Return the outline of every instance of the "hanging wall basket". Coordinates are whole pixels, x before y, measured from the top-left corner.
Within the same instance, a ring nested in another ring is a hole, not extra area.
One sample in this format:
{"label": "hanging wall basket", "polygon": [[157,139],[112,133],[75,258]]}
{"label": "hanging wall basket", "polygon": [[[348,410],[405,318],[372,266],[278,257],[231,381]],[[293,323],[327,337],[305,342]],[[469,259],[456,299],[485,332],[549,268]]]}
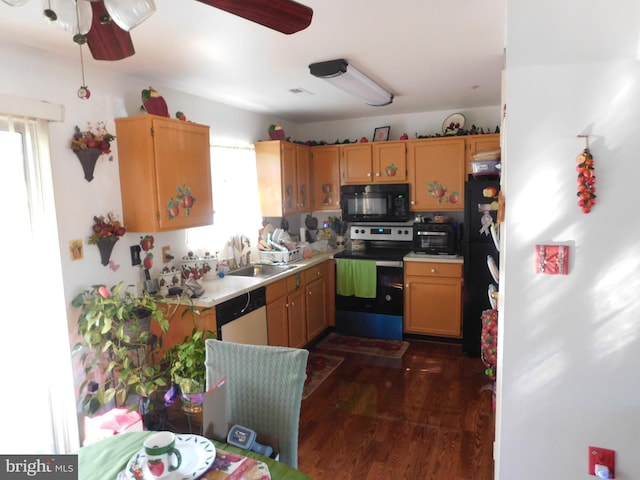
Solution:
{"label": "hanging wall basket", "polygon": [[100,252],[101,258],[101,263],[104,267],[109,264],[111,254],[115,244],[118,241],[119,237],[113,236],[99,239],[97,243]]}
{"label": "hanging wall basket", "polygon": [[96,163],[101,154],[103,153],[101,149],[97,148],[88,148],[80,150],[73,150],[80,161],[84,172],[84,177],[88,182],[92,181],[94,177],[93,175]]}

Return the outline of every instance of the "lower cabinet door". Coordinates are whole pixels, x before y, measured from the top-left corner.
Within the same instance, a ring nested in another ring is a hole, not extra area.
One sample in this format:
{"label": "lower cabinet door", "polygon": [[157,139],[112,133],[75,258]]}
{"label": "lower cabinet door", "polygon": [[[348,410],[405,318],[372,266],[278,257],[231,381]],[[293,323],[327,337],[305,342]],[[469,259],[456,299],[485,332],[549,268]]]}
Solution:
{"label": "lower cabinet door", "polygon": [[289,332],[289,346],[297,348],[301,348],[305,346],[307,342],[306,324],[305,317],[305,289],[302,288],[289,294],[287,304],[287,312]]}
{"label": "lower cabinet door", "polygon": [[307,338],[308,342],[312,340],[317,336],[324,331],[327,326],[326,282],[325,278],[320,278],[306,285],[306,311],[307,333]]}
{"label": "lower cabinet door", "polygon": [[268,344],[274,346],[282,346],[289,347],[288,324],[286,298],[284,296],[267,304],[266,308],[267,318]]}
{"label": "lower cabinet door", "polygon": [[461,338],[462,283],[460,279],[454,278],[407,277],[405,292],[406,307],[405,314],[405,332],[428,335]]}

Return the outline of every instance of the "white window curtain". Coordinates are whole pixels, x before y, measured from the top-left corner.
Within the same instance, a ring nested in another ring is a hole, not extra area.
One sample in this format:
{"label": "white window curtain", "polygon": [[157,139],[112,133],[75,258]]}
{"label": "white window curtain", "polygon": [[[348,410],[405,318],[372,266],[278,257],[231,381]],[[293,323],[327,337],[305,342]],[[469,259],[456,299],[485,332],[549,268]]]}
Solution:
{"label": "white window curtain", "polygon": [[4,197],[0,251],[2,255],[2,295],[5,313],[1,316],[0,359],[3,389],[0,398],[0,423],[3,434],[0,438],[0,452],[7,454],[26,454],[71,453],[79,447],[77,420],[67,320],[49,153],[47,120],[5,115],[1,113],[6,103],[0,100],[0,157],[2,172],[0,184]]}
{"label": "white window curtain", "polygon": [[219,251],[224,259],[224,248],[230,238],[236,235],[245,235],[251,242],[252,247],[256,245],[261,224],[255,153],[253,146],[236,146],[215,145],[211,146],[211,167],[214,214],[214,225],[200,228],[189,229],[187,235],[187,243],[189,248],[196,252],[202,253],[208,250],[212,255]]}

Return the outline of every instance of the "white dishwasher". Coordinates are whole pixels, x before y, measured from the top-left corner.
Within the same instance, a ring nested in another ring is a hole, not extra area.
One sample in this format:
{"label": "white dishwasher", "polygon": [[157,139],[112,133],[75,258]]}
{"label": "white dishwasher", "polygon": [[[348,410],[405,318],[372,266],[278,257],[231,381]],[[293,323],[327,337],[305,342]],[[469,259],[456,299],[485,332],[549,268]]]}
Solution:
{"label": "white dishwasher", "polygon": [[266,310],[266,287],[261,287],[216,305],[216,312],[217,334],[219,340],[237,343],[260,345],[268,345]]}

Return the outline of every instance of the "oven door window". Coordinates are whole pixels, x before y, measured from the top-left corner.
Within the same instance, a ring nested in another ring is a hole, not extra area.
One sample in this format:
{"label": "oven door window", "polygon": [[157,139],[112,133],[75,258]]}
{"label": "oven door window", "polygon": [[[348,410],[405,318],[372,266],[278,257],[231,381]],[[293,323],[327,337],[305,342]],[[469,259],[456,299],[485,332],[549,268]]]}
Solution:
{"label": "oven door window", "polygon": [[376,269],[376,298],[361,298],[353,296],[347,296],[336,295],[336,309],[344,311],[364,312],[403,316],[403,268],[399,267],[390,267],[378,266]]}
{"label": "oven door window", "polygon": [[427,232],[426,231],[418,233],[418,244],[420,249],[428,251],[440,251],[444,252],[448,250],[449,234],[445,232]]}

